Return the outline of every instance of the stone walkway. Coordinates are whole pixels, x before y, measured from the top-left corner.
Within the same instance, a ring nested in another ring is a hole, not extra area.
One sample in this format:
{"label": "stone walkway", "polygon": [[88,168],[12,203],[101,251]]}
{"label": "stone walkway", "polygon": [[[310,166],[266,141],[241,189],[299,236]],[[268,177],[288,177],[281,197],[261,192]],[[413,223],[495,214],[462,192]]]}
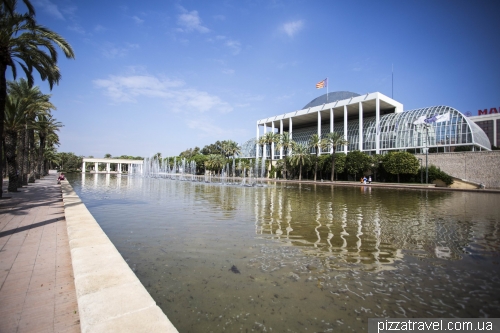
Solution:
{"label": "stone walkway", "polygon": [[5,191],[7,185],[4,179],[3,196],[11,199],[0,199],[0,333],[20,332],[80,332],[80,325],[70,252],[60,186],[56,184],[57,174],[53,173],[33,184],[20,188],[19,192],[11,193]]}

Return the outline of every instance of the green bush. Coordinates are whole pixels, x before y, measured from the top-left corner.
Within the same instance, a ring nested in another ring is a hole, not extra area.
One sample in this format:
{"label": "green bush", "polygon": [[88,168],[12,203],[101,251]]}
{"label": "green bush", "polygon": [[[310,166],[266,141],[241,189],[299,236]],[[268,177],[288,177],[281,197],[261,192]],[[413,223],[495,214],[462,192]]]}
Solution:
{"label": "green bush", "polygon": [[443,181],[446,185],[449,185],[453,184],[453,180],[451,176],[446,173],[439,168],[433,165],[431,165],[428,169],[428,173],[429,181],[431,182],[438,179]]}

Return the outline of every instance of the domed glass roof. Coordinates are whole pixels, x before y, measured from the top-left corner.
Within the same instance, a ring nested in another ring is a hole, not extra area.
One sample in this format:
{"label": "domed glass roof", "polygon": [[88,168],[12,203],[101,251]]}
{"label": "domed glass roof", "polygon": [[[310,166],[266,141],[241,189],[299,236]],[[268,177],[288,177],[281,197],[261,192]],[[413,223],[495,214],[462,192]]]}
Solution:
{"label": "domed glass roof", "polygon": [[342,100],[351,98],[352,97],[356,97],[361,95],[356,93],[345,91],[338,91],[336,92],[332,92],[328,93],[328,100],[327,98],[327,94],[325,94],[314,99],[305,106],[302,108],[305,109],[316,106],[322,105],[328,102],[334,102],[338,100]]}

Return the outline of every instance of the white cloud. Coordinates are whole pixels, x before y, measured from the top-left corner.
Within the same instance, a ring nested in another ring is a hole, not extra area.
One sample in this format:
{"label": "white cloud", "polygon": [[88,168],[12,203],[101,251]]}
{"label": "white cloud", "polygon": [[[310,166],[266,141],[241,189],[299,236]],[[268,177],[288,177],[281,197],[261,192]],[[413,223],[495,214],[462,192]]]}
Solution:
{"label": "white cloud", "polygon": [[138,44],[125,43],[127,44],[124,46],[118,46],[112,43],[104,43],[101,48],[101,52],[103,56],[109,59],[113,59],[123,57],[127,55],[130,50],[139,48]]}
{"label": "white cloud", "polygon": [[145,21],[136,16],[133,16],[132,18],[137,24],[141,24]]}
{"label": "white cloud", "polygon": [[285,32],[288,36],[292,37],[303,28],[304,24],[302,20],[298,20],[298,21],[289,22],[282,25],[281,30]]}
{"label": "white cloud", "polygon": [[202,33],[206,33],[210,31],[207,27],[203,26],[200,18],[197,11],[193,10],[195,11],[188,12],[186,11],[178,16],[178,24],[182,27],[181,31],[185,32],[189,32],[194,30],[199,32]]}
{"label": "white cloud", "polygon": [[237,135],[240,135],[246,131],[239,129],[235,129],[232,127],[228,128],[224,128],[214,125],[210,119],[194,119],[190,118],[190,119],[186,121],[189,128],[195,130],[203,137],[211,137],[219,139],[222,137],[233,137]]}
{"label": "white cloud", "polygon": [[76,23],[71,26],[68,26],[68,29],[72,31],[74,31],[80,34],[85,35],[86,32],[85,31],[79,24]]}
{"label": "white cloud", "polygon": [[97,32],[105,31],[107,29],[101,25],[97,24],[94,28],[94,31]]}
{"label": "white cloud", "polygon": [[137,102],[138,97],[158,98],[162,99],[165,103],[169,111],[178,112],[188,112],[192,111],[205,112],[214,111],[224,113],[232,111],[232,107],[217,96],[212,95],[207,92],[191,88],[184,88],[185,82],[178,80],[162,79],[149,75],[133,75],[131,76],[111,76],[107,79],[99,79],[92,81],[96,87],[104,89],[104,93],[110,97],[115,102]]}
{"label": "white cloud", "polygon": [[64,16],[62,14],[59,10],[57,5],[53,4],[50,0],[36,0],[35,2],[36,8],[40,8],[45,12],[54,17],[59,19],[64,20]]}
{"label": "white cloud", "polygon": [[224,74],[228,74],[231,75],[235,73],[235,70],[231,69],[226,69],[222,71]]}
{"label": "white cloud", "polygon": [[231,40],[229,40],[224,44],[232,50],[233,55],[236,55],[240,53],[241,49],[241,43],[237,41]]}

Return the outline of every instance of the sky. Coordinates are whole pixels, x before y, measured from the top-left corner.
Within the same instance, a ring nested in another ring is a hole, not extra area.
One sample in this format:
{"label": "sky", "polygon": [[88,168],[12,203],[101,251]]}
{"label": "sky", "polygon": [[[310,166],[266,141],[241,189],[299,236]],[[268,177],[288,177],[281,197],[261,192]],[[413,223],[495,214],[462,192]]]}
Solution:
{"label": "sky", "polygon": [[36,82],[57,108],[52,114],[65,126],[59,131],[60,143],[59,152],[72,152],[76,155],[102,157],[108,153],[114,156],[127,155],[147,157],[159,152],[164,156],[174,156],[189,148],[202,147],[218,140],[233,140],[241,144],[256,136],[256,120],[301,109],[314,98],[326,93],[326,89],[315,89],[316,83],[328,77],[328,91],[349,91],[357,93],[380,92],[402,103],[405,110],[445,104],[476,116],[478,109],[500,108],[500,3],[496,1],[442,0],[317,1],[245,0],[210,1],[94,0],[31,0],[35,7],[38,22],[63,36],[73,47],[77,59],[68,61],[61,52],[58,64],[62,74],[61,82],[51,90],[36,74]]}

